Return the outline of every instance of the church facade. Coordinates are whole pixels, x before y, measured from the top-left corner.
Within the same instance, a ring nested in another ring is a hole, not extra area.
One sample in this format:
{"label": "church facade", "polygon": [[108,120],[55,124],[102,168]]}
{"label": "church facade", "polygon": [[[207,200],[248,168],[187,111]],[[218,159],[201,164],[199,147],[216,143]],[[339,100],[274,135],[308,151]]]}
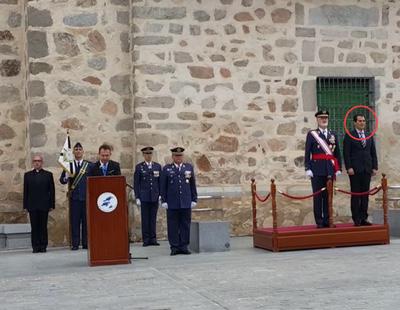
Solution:
{"label": "church facade", "polygon": [[[315,126],[314,114],[318,107],[331,109],[333,128],[343,132],[343,118],[348,108],[355,105],[366,105],[377,111],[378,129],[375,136],[378,146],[379,170],[386,173],[391,183],[400,182],[400,167],[398,162],[400,127],[400,2],[390,0],[307,0],[85,0],[0,0],[0,223],[20,223],[28,221],[22,210],[23,173],[30,168],[31,154],[42,153],[45,159],[44,166],[53,172],[56,180],[61,172],[57,159],[69,128],[72,142],[80,141],[84,147],[88,159],[95,160],[98,146],[105,141],[114,147],[112,158],[120,162],[123,173],[130,184],[134,166],[141,158],[140,149],[148,144],[155,148],[155,160],[165,165],[170,159],[170,147],[179,145],[185,147],[187,160],[194,164],[200,193],[215,197],[200,201],[200,207],[209,207],[215,211],[194,215],[200,218],[230,220],[232,235],[251,234],[250,179],[256,178],[259,190],[267,191],[270,178],[274,178],[281,190],[297,194],[312,191],[303,171],[305,134]],[[279,225],[307,224],[313,221],[311,202],[290,201],[278,196]],[[64,187],[57,185],[57,205],[49,220],[51,244],[66,244],[67,204]],[[350,220],[349,197],[337,197],[336,219],[342,221]],[[260,205],[259,223],[266,226],[271,224],[270,204]],[[132,236],[136,235],[139,218],[131,207]],[[160,210],[159,225],[160,234],[165,234],[165,214]],[[347,175],[338,178],[338,185],[348,188]],[[371,131],[377,122],[369,113]]]}

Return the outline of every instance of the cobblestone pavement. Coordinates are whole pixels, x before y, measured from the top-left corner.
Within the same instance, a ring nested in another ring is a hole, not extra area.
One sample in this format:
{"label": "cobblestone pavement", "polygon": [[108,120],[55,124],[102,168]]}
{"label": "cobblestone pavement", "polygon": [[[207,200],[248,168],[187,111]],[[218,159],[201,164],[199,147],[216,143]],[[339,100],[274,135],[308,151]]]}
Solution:
{"label": "cobblestone pavement", "polygon": [[128,265],[101,267],[87,267],[87,253],[82,250],[74,252],[64,249],[50,249],[47,253],[33,254],[27,251],[0,252],[0,309],[75,309],[246,309],[375,309],[399,309],[400,300],[400,239],[393,240],[391,245],[371,246],[274,253],[252,248],[252,239],[248,237],[231,239],[232,251],[217,253],[204,253],[187,256],[169,256],[168,244],[163,241],[161,246],[144,248],[135,244],[131,249],[133,256],[141,257],[148,256],[148,260],[139,259]]}

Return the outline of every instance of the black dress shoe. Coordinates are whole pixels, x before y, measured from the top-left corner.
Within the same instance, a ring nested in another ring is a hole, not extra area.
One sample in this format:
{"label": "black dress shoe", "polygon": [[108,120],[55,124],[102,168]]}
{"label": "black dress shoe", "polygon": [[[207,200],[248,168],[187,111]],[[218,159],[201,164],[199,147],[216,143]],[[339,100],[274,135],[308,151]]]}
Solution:
{"label": "black dress shoe", "polygon": [[174,249],[172,250],[171,251],[170,256],[174,256],[179,254],[179,251],[175,249]]}
{"label": "black dress shoe", "polygon": [[154,242],[149,245],[155,246],[159,246],[161,245],[157,242]]}
{"label": "black dress shoe", "polygon": [[146,242],[145,244],[144,242],[142,246],[145,247],[152,245],[151,244]]}
{"label": "black dress shoe", "polygon": [[365,220],[361,222],[361,226],[370,226],[373,224]]}
{"label": "black dress shoe", "polygon": [[88,249],[88,246],[82,246],[82,249]]}
{"label": "black dress shoe", "polygon": [[354,226],[359,227],[357,226],[361,226],[362,225],[358,222],[356,222],[355,221]]}
{"label": "black dress shoe", "polygon": [[324,225],[320,224],[317,224],[317,228],[324,228]]}
{"label": "black dress shoe", "polygon": [[32,253],[38,253],[41,251],[38,249],[33,249]]}
{"label": "black dress shoe", "polygon": [[46,248],[41,249],[39,251],[43,253],[46,253],[47,252]]}
{"label": "black dress shoe", "polygon": [[79,249],[79,247],[75,246],[74,246],[70,249],[73,251],[75,251]]}
{"label": "black dress shoe", "polygon": [[180,253],[185,255],[189,255],[192,253],[190,251],[186,249],[187,250],[181,250]]}

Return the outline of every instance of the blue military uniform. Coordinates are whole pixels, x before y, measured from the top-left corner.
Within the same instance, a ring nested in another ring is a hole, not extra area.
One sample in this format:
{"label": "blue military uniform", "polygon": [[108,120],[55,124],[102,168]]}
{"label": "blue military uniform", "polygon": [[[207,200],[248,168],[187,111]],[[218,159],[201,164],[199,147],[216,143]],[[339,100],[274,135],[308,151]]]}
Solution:
{"label": "blue military uniform", "polygon": [[[148,163],[144,161],[136,165],[134,175],[134,190],[136,199],[140,199],[141,212],[142,234],[143,244],[144,246],[151,245],[158,245],[156,235],[156,222],[160,192],[161,165],[155,162]],[[145,152],[145,149],[141,150]]]}
{"label": "blue military uniform", "polygon": [[[164,166],[161,176],[161,197],[163,204],[168,204],[167,214],[168,238],[171,249],[171,255],[180,254],[190,254],[188,247],[190,240],[191,209],[197,202],[197,193],[196,184],[193,166],[188,163],[183,163],[179,166],[174,163]],[[170,151],[183,152],[184,148],[175,148]]]}
{"label": "blue military uniform", "polygon": [[[65,184],[69,183],[70,189],[69,195],[70,203],[70,220],[71,230],[72,248],[77,250],[82,240],[82,247],[87,249],[87,231],[86,208],[86,181],[88,173],[93,164],[83,159],[80,165],[77,161],[74,161],[76,174],[72,177],[66,178],[66,173],[64,170],[60,177],[60,183]],[[75,179],[79,177],[79,181]]]}
{"label": "blue military uniform", "polygon": [[[305,170],[311,170],[313,175],[311,178],[312,189],[314,193],[317,192],[327,185],[328,177],[335,178],[335,174],[337,169],[340,170],[341,160],[339,142],[335,133],[327,129],[326,130],[326,135],[319,129],[315,129],[318,135],[328,146],[332,152],[336,162],[336,169],[335,165],[331,159],[322,159],[326,154],[326,153],[310,131],[307,135],[305,150]],[[324,191],[313,198],[313,208],[315,220],[318,227],[329,227],[328,198],[327,191]],[[316,117],[324,113],[330,115],[324,111],[320,111],[316,113]]]}

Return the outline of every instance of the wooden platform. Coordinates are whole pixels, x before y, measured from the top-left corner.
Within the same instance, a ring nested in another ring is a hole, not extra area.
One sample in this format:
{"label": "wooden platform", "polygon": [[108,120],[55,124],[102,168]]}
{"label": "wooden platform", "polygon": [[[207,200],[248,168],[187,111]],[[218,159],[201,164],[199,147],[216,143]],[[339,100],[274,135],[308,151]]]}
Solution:
{"label": "wooden platform", "polygon": [[389,229],[388,225],[379,224],[375,224],[371,226],[362,226],[356,227],[351,224],[336,224],[336,228],[322,228],[318,229],[315,225],[300,226],[282,227],[277,228],[276,233],[273,232],[273,228],[260,228],[256,229],[253,235],[253,239],[254,247],[260,248],[276,252],[278,251],[321,248],[325,248],[351,246],[367,245],[390,244]]}

